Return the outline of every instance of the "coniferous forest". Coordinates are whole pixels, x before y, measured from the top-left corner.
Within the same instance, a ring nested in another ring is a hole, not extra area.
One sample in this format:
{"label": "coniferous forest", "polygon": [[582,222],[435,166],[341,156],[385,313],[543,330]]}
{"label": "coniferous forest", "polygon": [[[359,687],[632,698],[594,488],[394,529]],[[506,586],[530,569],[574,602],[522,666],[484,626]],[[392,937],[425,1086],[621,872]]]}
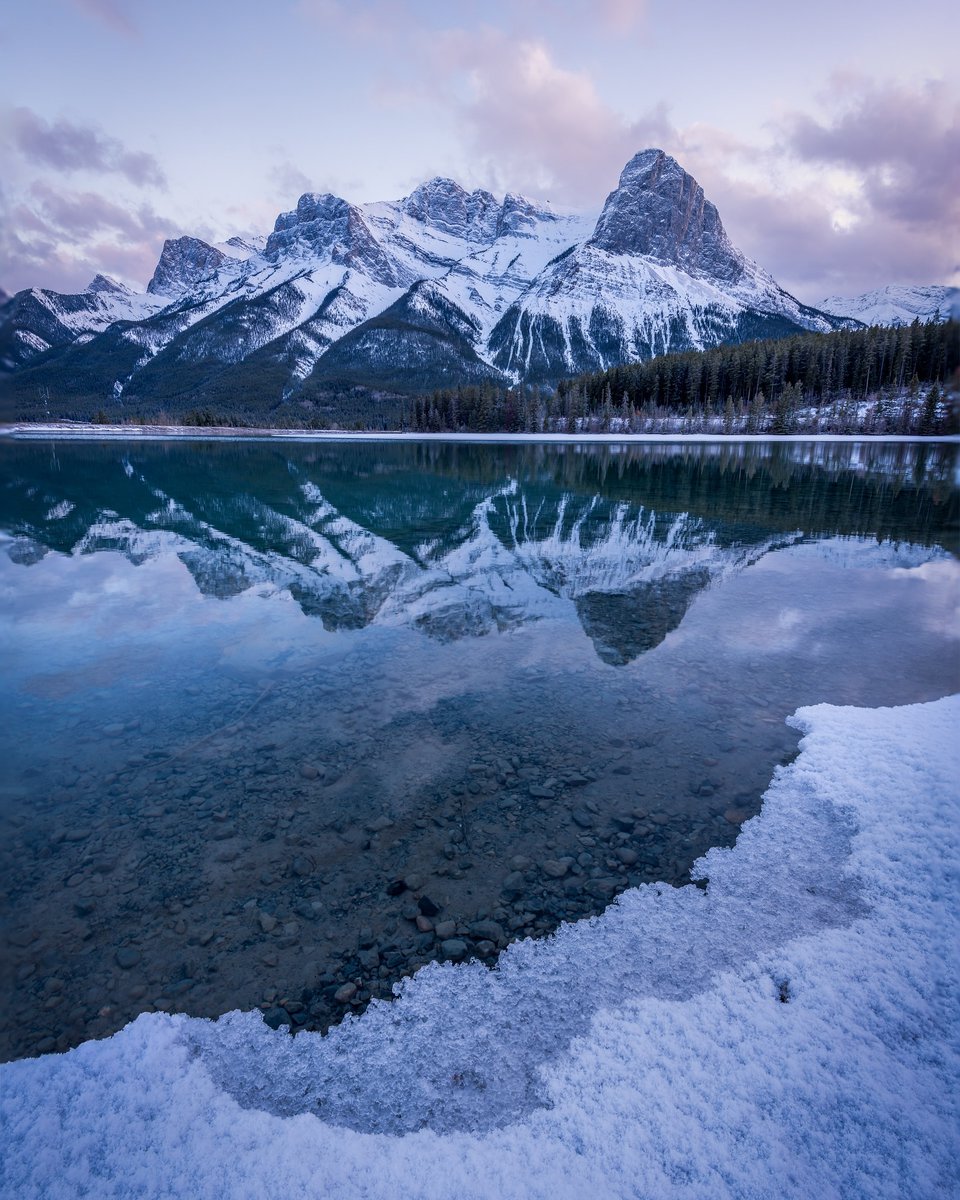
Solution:
{"label": "coniferous forest", "polygon": [[675,432],[760,433],[849,432],[938,435],[958,432],[956,405],[957,377],[960,370],[960,323],[954,321],[801,335],[661,356],[646,362],[616,366],[604,372],[560,381],[555,391],[519,388],[499,389],[490,384],[438,391],[414,401],[409,424],[415,430],[671,433]]}

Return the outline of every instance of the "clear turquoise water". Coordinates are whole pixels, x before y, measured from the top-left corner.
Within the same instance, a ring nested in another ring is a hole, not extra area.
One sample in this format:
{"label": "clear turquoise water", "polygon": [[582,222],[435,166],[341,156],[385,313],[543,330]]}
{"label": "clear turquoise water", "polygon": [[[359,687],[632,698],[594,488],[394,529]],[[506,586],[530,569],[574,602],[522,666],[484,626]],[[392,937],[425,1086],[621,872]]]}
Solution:
{"label": "clear turquoise water", "polygon": [[622,888],[656,879],[683,884],[692,861],[710,845],[730,843],[797,740],[783,719],[804,703],[899,704],[939,697],[958,686],[958,506],[953,449],[892,446],[521,447],[444,444],[99,443],[0,444],[0,650],[3,660],[0,832],[4,931],[0,1047],[4,1059],[105,1034],[153,1006],[207,1015],[261,1003],[273,1019],[322,1028],[432,957],[469,954],[492,960],[505,942],[602,909]]}

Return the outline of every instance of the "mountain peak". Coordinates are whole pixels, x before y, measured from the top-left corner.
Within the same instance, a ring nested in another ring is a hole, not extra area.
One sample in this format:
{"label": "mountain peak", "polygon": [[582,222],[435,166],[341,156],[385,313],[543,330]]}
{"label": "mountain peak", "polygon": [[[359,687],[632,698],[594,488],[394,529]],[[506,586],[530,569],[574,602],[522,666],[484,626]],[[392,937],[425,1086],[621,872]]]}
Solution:
{"label": "mountain peak", "polygon": [[729,283],[740,279],[744,269],[744,261],[727,236],[715,206],[706,199],[702,187],[674,158],[658,148],[649,148],[634,155],[621,172],[618,187],[608,196],[590,243],[611,253],[643,256],[674,265],[691,274],[708,276]]}
{"label": "mountain peak", "polygon": [[184,236],[177,239],[166,239],[155,272],[147,287],[149,294],[176,295],[188,290],[218,269],[225,262],[225,257],[219,250],[198,238]]}
{"label": "mountain peak", "polygon": [[960,316],[960,288],[943,285],[887,285],[854,297],[831,296],[825,299],[818,306],[823,311],[843,317],[848,317],[868,325],[876,324],[894,326],[910,325],[916,319],[923,321],[955,319]]}
{"label": "mountain peak", "polygon": [[85,293],[91,293],[126,296],[132,294],[131,290],[123,284],[109,276],[97,273],[84,290]]}
{"label": "mountain peak", "polygon": [[536,236],[535,232],[537,225],[543,222],[554,222],[558,219],[556,214],[546,205],[519,194],[509,192],[505,195],[498,219],[497,236],[505,234]]}
{"label": "mountain peak", "polygon": [[329,193],[306,193],[300,197],[295,211],[280,214],[266,243],[263,257],[274,262],[287,253],[317,257],[363,271],[371,277],[389,286],[395,286],[398,281],[397,272],[369,227],[361,210],[342,198]]}
{"label": "mountain peak", "polygon": [[399,203],[399,207],[403,212],[424,224],[454,236],[471,241],[488,241],[496,237],[501,205],[491,193],[481,188],[469,193],[455,181],[442,177],[435,177],[419,186]]}

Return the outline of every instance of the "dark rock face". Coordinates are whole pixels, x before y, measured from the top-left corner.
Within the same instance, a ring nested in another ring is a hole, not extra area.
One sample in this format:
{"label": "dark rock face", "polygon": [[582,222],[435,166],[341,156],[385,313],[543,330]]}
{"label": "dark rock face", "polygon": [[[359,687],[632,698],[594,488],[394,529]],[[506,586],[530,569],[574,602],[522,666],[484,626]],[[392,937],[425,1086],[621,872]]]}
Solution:
{"label": "dark rock face", "polygon": [[196,238],[185,236],[180,238],[166,240],[153,276],[147,287],[148,294],[176,295],[188,290],[212,274],[226,261],[226,257],[214,247]]}
{"label": "dark rock face", "polygon": [[12,371],[28,363],[48,347],[68,344],[72,339],[72,334],[53,314],[44,300],[46,294],[37,290],[23,290],[7,300],[0,330],[0,370]]}
{"label": "dark rock face", "polygon": [[255,246],[238,236],[228,238],[225,244],[235,248],[241,251],[247,252],[251,254],[255,252]]}
{"label": "dark rock face", "polygon": [[396,286],[401,282],[395,267],[371,231],[360,209],[331,194],[308,193],[301,196],[295,211],[281,214],[266,244],[264,257],[274,263],[287,254],[329,256],[332,261],[348,267],[362,268],[371,277],[389,286]]}
{"label": "dark rock face", "polygon": [[692,274],[708,275],[723,283],[735,283],[744,273],[744,259],[727,237],[715,205],[706,200],[702,187],[674,159],[658,149],[648,149],[634,156],[622,171],[618,187],[607,199],[590,243],[611,253],[649,256],[660,261],[673,264]]}
{"label": "dark rock face", "polygon": [[401,202],[402,211],[424,224],[463,239],[480,242],[491,241],[497,236],[501,207],[493,195],[481,188],[470,194],[453,181],[445,178],[435,178],[421,185]]}
{"label": "dark rock face", "polygon": [[0,323],[0,372],[11,372],[30,363],[47,349],[69,345],[76,338],[76,328],[71,326],[71,319],[86,313],[96,316],[101,309],[97,292],[86,291],[78,294],[62,294],[42,289],[25,289],[6,301]]}

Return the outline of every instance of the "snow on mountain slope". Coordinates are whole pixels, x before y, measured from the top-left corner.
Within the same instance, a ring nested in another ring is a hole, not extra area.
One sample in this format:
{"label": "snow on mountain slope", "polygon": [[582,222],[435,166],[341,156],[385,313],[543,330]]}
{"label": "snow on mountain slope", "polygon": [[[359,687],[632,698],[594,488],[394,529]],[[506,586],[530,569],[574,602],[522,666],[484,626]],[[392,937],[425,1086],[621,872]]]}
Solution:
{"label": "snow on mountain slope", "polygon": [[245,261],[254,255],[262,253],[265,247],[267,240],[265,236],[254,236],[246,238],[235,236],[223,242],[215,243],[214,248],[227,257]]}
{"label": "snow on mountain slope", "polygon": [[374,374],[387,385],[413,391],[501,377],[489,363],[487,338],[500,313],[523,291],[556,250],[570,247],[589,227],[585,218],[558,213],[508,193],[501,205],[483,190],[470,194],[449,180],[435,178],[399,202],[363,205],[367,227],[398,268],[396,277],[415,280],[401,298],[357,327],[316,364],[314,383],[361,384]]}
{"label": "snow on mountain slope", "polygon": [[855,297],[830,296],[818,306],[825,312],[855,319],[867,325],[884,325],[895,326],[911,324],[916,318],[923,322],[960,317],[960,288],[937,285],[923,286],[890,285]]}
{"label": "snow on mountain slope", "polygon": [[108,277],[98,274],[82,293],[63,294],[47,289],[27,289],[8,299],[0,312],[0,370],[13,371],[52,347],[68,345],[80,338],[89,339],[118,321],[133,321],[148,318],[163,306],[164,301],[149,295],[139,295]]}
{"label": "snow on mountain slope", "polygon": [[[440,287],[449,299],[472,314],[477,321],[485,343],[502,315],[534,281],[551,260],[587,238],[594,224],[591,217],[561,214],[508,194],[504,202],[505,218],[495,241],[459,260],[441,280]],[[515,221],[511,220],[512,212],[523,216]]]}

